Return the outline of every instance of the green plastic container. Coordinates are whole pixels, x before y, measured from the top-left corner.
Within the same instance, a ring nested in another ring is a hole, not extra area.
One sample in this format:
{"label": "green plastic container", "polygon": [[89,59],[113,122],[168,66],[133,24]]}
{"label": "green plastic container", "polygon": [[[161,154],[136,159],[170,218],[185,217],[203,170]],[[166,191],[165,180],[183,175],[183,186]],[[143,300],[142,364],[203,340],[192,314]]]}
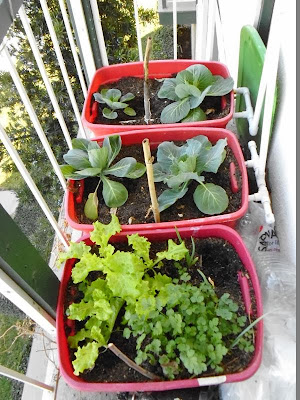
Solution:
{"label": "green plastic container", "polygon": [[[239,63],[237,87],[248,87],[250,92],[251,102],[254,110],[255,108],[261,76],[264,63],[266,48],[260,36],[255,28],[249,25],[246,25],[241,29],[240,40]],[[249,133],[248,125],[248,121],[242,118],[236,119],[236,126],[242,140],[243,141],[247,142],[254,139],[259,147],[260,142],[263,118],[263,107],[261,115],[258,132],[256,137],[252,137]],[[238,112],[246,110],[243,95],[238,95],[236,101],[235,111]],[[276,108],[277,88],[276,88],[272,113],[271,133],[274,120]]]}

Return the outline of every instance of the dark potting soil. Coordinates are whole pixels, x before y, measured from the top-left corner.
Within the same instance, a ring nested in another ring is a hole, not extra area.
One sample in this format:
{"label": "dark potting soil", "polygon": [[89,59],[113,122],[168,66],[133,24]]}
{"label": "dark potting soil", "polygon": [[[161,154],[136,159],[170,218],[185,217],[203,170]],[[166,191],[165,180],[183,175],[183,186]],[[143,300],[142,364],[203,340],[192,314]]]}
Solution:
{"label": "dark potting soil", "polygon": [[[229,293],[231,297],[239,306],[238,314],[245,315],[245,309],[239,284],[237,278],[238,271],[245,272],[241,261],[234,248],[225,240],[218,238],[208,238],[204,239],[195,239],[195,256],[199,257],[198,263],[187,270],[191,277],[190,283],[198,287],[202,280],[197,270],[199,267],[209,280],[214,283],[218,297],[225,293]],[[79,375],[84,381],[91,382],[141,382],[150,380],[129,367],[110,351],[106,350],[101,353],[98,358],[93,369]],[[117,319],[114,330],[109,341],[115,344],[115,345],[133,361],[136,355],[136,339],[132,337],[126,340],[123,336],[124,325],[121,324],[124,310],[121,310]],[[242,371],[251,361],[253,354],[244,352],[235,347],[234,352],[230,351],[224,356],[222,366],[224,370],[222,374],[232,373]],[[66,298],[65,309],[72,302],[79,302],[81,298],[80,294],[78,290],[73,290],[78,286],[73,284],[70,277]],[[160,272],[174,278],[179,278],[177,270],[173,266],[172,261],[166,261]],[[153,242],[151,245],[151,256],[167,248],[167,242]],[[145,361],[141,366],[159,376],[163,377],[162,371],[160,366],[153,366]],[[185,370],[175,379],[190,379],[191,375]],[[253,289],[251,293],[253,308],[253,320],[256,314],[255,303],[253,293]],[[120,250],[128,250],[128,246],[124,244],[114,246]],[[201,377],[216,375],[215,373],[208,369]],[[77,323],[75,331],[79,331],[83,327],[81,323]],[[74,350],[70,350],[70,360],[74,360]],[[186,246],[191,248],[191,240],[186,240]],[[88,279],[96,279],[97,275],[89,275]],[[69,335],[70,331],[66,326],[66,334]]]}
{"label": "dark potting soil", "polygon": [[[134,117],[126,115],[122,110],[116,110],[119,116],[115,119],[111,120],[103,117],[102,110],[107,105],[98,103],[98,115],[94,123],[98,124],[117,125],[115,124],[128,125],[144,125],[144,82],[143,78],[133,77],[124,77],[119,80],[108,85],[101,85],[98,90],[99,92],[103,89],[109,89],[116,88],[120,90],[123,95],[130,92],[134,94],[135,98],[129,101],[128,105],[135,110],[136,114]],[[155,79],[149,79],[150,106],[151,114],[151,124],[160,124],[160,116],[163,109],[173,101],[166,99],[161,99],[156,96],[163,83]],[[226,106],[222,111],[221,104],[221,96],[207,96],[201,104],[201,107],[206,114],[207,119],[219,119],[225,117],[230,111],[230,93],[225,96],[226,100]]]}
{"label": "dark potting soil", "polygon": [[[125,224],[150,223],[154,222],[153,212],[149,212],[151,203],[146,172],[141,178],[137,179],[120,178],[112,177],[111,178],[124,184],[128,191],[128,199],[124,205],[117,209],[116,215],[117,215],[121,224]],[[234,212],[240,209],[241,205],[241,189],[236,193],[232,192],[230,183],[229,166],[231,162],[234,162],[236,167],[236,175],[239,188],[241,188],[242,182],[238,164],[230,148],[226,148],[227,155],[224,161],[220,166],[217,174],[202,172],[206,183],[213,183],[221,186],[227,193],[229,200],[229,204],[226,210],[221,214],[226,214]],[[188,192],[183,198],[178,200],[174,205],[165,210],[161,214],[161,222],[184,220],[205,217],[209,216],[202,213],[196,206],[193,199],[193,194],[198,184],[194,181],[190,183]],[[84,181],[84,192],[82,204],[75,204],[77,218],[80,223],[92,224],[93,221],[89,220],[84,214],[84,206],[89,194],[95,190],[98,183],[98,178],[86,178]],[[144,157],[141,144],[133,146],[124,146],[118,156],[115,162],[121,158],[129,156],[136,158],[137,161],[144,163]],[[99,216],[98,220],[104,223],[109,223],[111,219],[110,210],[104,203],[102,195],[102,183],[98,190],[99,205],[98,210]],[[157,198],[167,187],[164,183],[160,182],[155,184],[157,194]],[[75,183],[75,191],[79,184],[77,180]],[[153,150],[151,155],[156,156],[156,150]],[[184,143],[174,142],[179,145]]]}

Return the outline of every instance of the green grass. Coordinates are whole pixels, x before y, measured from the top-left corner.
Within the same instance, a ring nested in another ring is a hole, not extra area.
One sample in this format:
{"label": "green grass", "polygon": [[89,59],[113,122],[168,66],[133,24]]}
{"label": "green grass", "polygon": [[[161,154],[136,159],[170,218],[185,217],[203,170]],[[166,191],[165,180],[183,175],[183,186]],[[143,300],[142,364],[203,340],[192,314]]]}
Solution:
{"label": "green grass", "polygon": [[[17,335],[17,331],[14,327],[4,336],[6,337],[0,339],[0,365],[7,367],[21,373],[26,373],[27,360],[31,345],[31,338],[27,336],[18,338],[10,349],[9,348]],[[20,394],[22,391],[22,385],[11,379],[1,376],[0,379],[0,399],[11,400],[16,400],[20,398]],[[20,320],[19,318],[11,315],[0,314],[0,336],[10,327]]]}

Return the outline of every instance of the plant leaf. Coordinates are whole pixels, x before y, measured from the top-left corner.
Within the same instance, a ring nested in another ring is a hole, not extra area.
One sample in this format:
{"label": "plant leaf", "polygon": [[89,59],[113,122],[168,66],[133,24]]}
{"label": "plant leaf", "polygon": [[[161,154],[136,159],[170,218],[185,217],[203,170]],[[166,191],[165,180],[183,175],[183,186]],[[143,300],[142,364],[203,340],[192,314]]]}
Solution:
{"label": "plant leaf", "polygon": [[176,79],[174,78],[166,78],[163,82],[163,83],[157,95],[159,99],[160,98],[166,98],[170,100],[176,101],[180,100],[179,99],[175,92],[176,83]]}
{"label": "plant leaf", "polygon": [[234,82],[233,78],[229,77],[228,78],[224,78],[221,76],[214,76],[214,81],[210,88],[210,89],[207,95],[210,96],[220,96],[225,95],[230,92],[233,88],[234,84]]}
{"label": "plant leaf", "polygon": [[125,177],[131,179],[136,179],[140,177],[145,173],[146,169],[145,165],[141,163],[137,162],[132,170],[131,169],[129,173],[127,173]]}
{"label": "plant leaf", "polygon": [[94,193],[90,193],[84,207],[84,212],[85,216],[91,220],[97,220],[98,218],[98,201],[97,192],[92,192]]}
{"label": "plant leaf", "polygon": [[179,261],[183,259],[188,252],[188,250],[185,245],[185,243],[183,240],[181,244],[176,244],[172,239],[168,239],[168,248],[166,251],[158,252],[156,255],[157,259],[155,260],[155,264],[164,259],[171,260]]}
{"label": "plant leaf", "polygon": [[124,109],[128,107],[129,106],[125,103],[119,102],[112,102],[110,106],[113,110],[118,109]]}
{"label": "plant leaf", "polygon": [[187,97],[179,101],[170,104],[164,108],[162,112],[160,117],[161,123],[175,123],[180,121],[184,118],[186,117],[190,110],[189,98]]}
{"label": "plant leaf", "polygon": [[181,122],[185,123],[186,122],[190,122],[203,121],[207,119],[206,116],[206,115],[203,110],[199,107],[197,108],[191,109],[191,111],[189,113]]}
{"label": "plant leaf", "polygon": [[81,179],[83,179],[83,176],[91,177],[96,176],[100,174],[102,170],[101,168],[88,168],[78,171],[76,171],[76,174],[80,175]]}
{"label": "plant leaf", "polygon": [[139,236],[139,234],[130,234],[132,235],[128,235],[128,244],[132,246],[133,249],[135,254],[139,257],[143,258],[143,259],[147,265],[148,268],[151,268],[153,264],[153,259],[152,261],[149,255],[150,249],[151,244],[148,239],[142,236]]}
{"label": "plant leaf", "polygon": [[101,94],[103,98],[106,97],[106,93],[107,93],[109,89],[102,89],[101,92]]}
{"label": "plant leaf", "polygon": [[[198,158],[201,159],[202,155],[206,153],[208,149],[212,147],[211,144],[206,136],[201,135],[185,141],[188,143],[185,146],[185,152],[189,157],[194,156],[195,156],[198,161]],[[196,168],[197,172],[199,172],[197,168],[197,161],[196,163]]]}
{"label": "plant leaf", "polygon": [[160,144],[157,149],[157,161],[162,169],[168,173],[173,163],[180,157],[181,153],[181,148],[175,145],[174,142],[165,141]]}
{"label": "plant leaf", "polygon": [[213,82],[213,76],[210,70],[205,66],[201,64],[195,64],[193,65],[188,67],[187,70],[191,73],[192,77],[191,83],[197,87],[202,91]]}
{"label": "plant leaf", "polygon": [[165,179],[170,176],[165,170],[161,164],[159,163],[155,163],[154,165],[153,163],[153,168],[154,182],[161,182]]}
{"label": "plant leaf", "polygon": [[209,85],[208,87],[204,89],[201,93],[199,97],[191,96],[189,100],[190,101],[190,105],[191,109],[197,108],[203,101],[205,97],[209,91],[211,87]]}
{"label": "plant leaf", "polygon": [[175,88],[175,92],[177,96],[181,99],[191,95],[191,96],[200,97],[201,95],[201,91],[195,86],[194,86],[187,83],[185,84],[178,84]]}
{"label": "plant leaf", "polygon": [[103,143],[103,147],[107,147],[108,149],[108,167],[111,163],[119,153],[121,149],[122,145],[122,143],[121,139],[119,135],[114,135],[110,136],[106,136],[104,139]]}
{"label": "plant leaf", "polygon": [[193,76],[191,72],[186,69],[185,70],[178,72],[175,79],[177,85],[182,84],[187,84],[185,83],[192,84],[193,84]]}
{"label": "plant leaf", "polygon": [[130,107],[126,107],[123,111],[126,115],[132,116],[136,116],[136,113],[134,109]]}
{"label": "plant leaf", "polygon": [[130,92],[121,97],[120,101],[122,102],[126,102],[131,100],[136,97],[133,95],[135,94],[133,94]]}
{"label": "plant leaf", "polygon": [[70,165],[76,169],[77,170],[91,167],[88,157],[88,155],[86,151],[79,149],[70,149],[63,157],[66,163]]}
{"label": "plant leaf", "polygon": [[103,148],[93,149],[92,149],[88,151],[89,158],[90,164],[91,162],[92,167],[101,169],[102,170],[107,166],[108,158],[108,148],[106,147],[101,147]]}
{"label": "plant leaf", "polygon": [[185,188],[175,189],[168,189],[163,192],[158,198],[159,210],[161,212],[169,207],[174,204],[177,200],[181,198],[187,193],[188,189],[186,186]]}
{"label": "plant leaf", "polygon": [[114,182],[103,176],[102,181],[103,179],[103,189],[102,193],[105,203],[108,207],[115,208],[122,206],[127,200],[128,196],[128,194],[127,190],[124,185],[118,182]]}
{"label": "plant leaf", "polygon": [[196,156],[190,156],[185,160],[180,160],[178,163],[179,170],[182,172],[194,172],[196,167]]}
{"label": "plant leaf", "polygon": [[[118,89],[108,89],[106,93],[105,92],[105,97],[112,101],[113,102],[118,102],[121,96],[121,91]],[[101,93],[102,95],[102,92]]]}
{"label": "plant leaf", "polygon": [[[111,221],[109,224],[105,224],[101,223],[98,221],[93,224],[94,228],[90,235],[92,241],[96,243],[96,244],[100,246],[101,253],[107,248],[108,244],[108,242],[111,237],[112,236],[121,231],[121,226],[118,219],[116,215],[112,215],[111,217]],[[111,255],[114,250],[113,246],[108,245],[111,246],[112,250]]]}
{"label": "plant leaf", "polygon": [[105,101],[102,94],[98,93],[94,93],[93,96],[95,101],[97,101],[99,103],[104,104],[105,102]]}
{"label": "plant leaf", "polygon": [[73,174],[74,171],[76,171],[76,169],[70,165],[68,165],[64,164],[66,165],[61,165],[59,166],[61,170],[61,171],[65,177],[66,177]]}
{"label": "plant leaf", "polygon": [[89,141],[87,150],[98,149],[100,148],[99,143],[98,145],[97,141],[92,140],[90,141]]}
{"label": "plant leaf", "polygon": [[86,151],[88,150],[88,148],[90,141],[88,139],[80,138],[75,138],[73,139],[72,140],[72,148],[75,149],[80,149]]}
{"label": "plant leaf", "polygon": [[171,188],[175,188],[179,186],[183,183],[187,182],[190,180],[195,180],[200,183],[204,181],[204,177],[200,176],[195,172],[182,172],[177,175],[173,176],[170,178],[165,179],[164,182],[167,183],[168,187]]}
{"label": "plant leaf", "polygon": [[114,111],[109,109],[110,108],[105,107],[102,111],[103,116],[108,119],[116,119],[118,116],[117,112]]}
{"label": "plant leaf", "polygon": [[135,158],[131,157],[125,157],[119,161],[111,167],[105,170],[104,174],[107,175],[109,174],[118,177],[124,177],[135,167],[136,163],[136,162]]}
{"label": "plant leaf", "polygon": [[219,214],[226,210],[228,206],[229,202],[228,197],[225,190],[221,187],[217,185],[210,183],[205,184],[201,183],[196,189],[194,193],[194,200],[196,205],[200,211],[206,214],[210,215]]}
{"label": "plant leaf", "polygon": [[98,357],[98,352],[99,344],[93,341],[82,347],[78,347],[77,353],[76,351],[75,353],[76,359],[72,362],[74,369],[74,375],[79,376],[80,373],[84,372],[84,370],[89,369],[94,367],[95,362]]}
{"label": "plant leaf", "polygon": [[225,147],[227,143],[227,139],[219,139],[217,143],[209,149],[206,149],[206,151],[201,153],[201,154],[197,159],[197,166],[196,168],[198,173],[202,172],[203,171],[216,173],[217,172],[219,167],[224,159],[224,155],[223,152]]}

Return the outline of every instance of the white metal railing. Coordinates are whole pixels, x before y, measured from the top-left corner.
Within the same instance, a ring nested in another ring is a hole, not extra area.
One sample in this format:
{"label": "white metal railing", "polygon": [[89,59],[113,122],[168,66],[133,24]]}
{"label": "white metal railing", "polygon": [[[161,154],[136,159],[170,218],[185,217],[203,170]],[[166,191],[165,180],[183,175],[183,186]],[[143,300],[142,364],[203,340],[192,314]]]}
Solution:
{"label": "white metal railing", "polygon": [[[226,53],[224,45],[220,12],[217,0],[198,0],[196,7],[196,25],[192,27],[192,54],[195,59],[204,60],[210,60],[213,56],[215,37],[217,42],[219,61],[226,63]],[[8,61],[10,68],[9,70],[23,102],[57,176],[63,188],[66,189],[66,183],[53,153],[29,99],[19,77],[13,61],[10,56],[4,41],[0,49]],[[17,152],[2,126],[0,126],[0,137],[3,143],[57,235],[64,246],[68,248],[68,241],[19,156]],[[276,68],[269,66],[270,70],[264,69],[256,114],[254,113],[255,123],[258,124],[264,94],[266,93],[265,115],[261,150],[260,169],[264,171],[266,160],[268,137],[266,132],[270,132],[270,109],[273,98],[277,68],[278,53],[276,53]],[[71,138],[40,54],[23,5],[20,10],[20,17],[48,93],[68,147],[71,148]],[[96,68],[81,1],[71,1],[70,6],[75,18],[73,29],[77,29],[79,43],[87,70],[87,79],[91,80]],[[79,136],[88,137],[82,125],[78,106],[75,98],[56,34],[51,19],[46,0],[40,0],[48,28],[72,106],[78,125]],[[86,96],[87,90],[77,50],[64,0],[58,0],[62,14],[83,94]],[[46,330],[52,333],[55,332],[54,321],[37,306],[33,307],[34,311],[28,309],[28,305],[24,305],[18,296],[10,296],[13,302]],[[108,61],[98,8],[96,0],[90,0],[94,23],[103,65],[108,65]],[[173,37],[174,59],[177,59],[177,0],[173,0]],[[139,55],[139,60],[143,60],[142,48],[138,17],[138,0],[132,0],[134,4]],[[278,52],[278,48],[271,44],[271,48],[266,55],[266,64],[274,62],[274,52]],[[0,291],[8,297],[8,290],[3,287],[5,279],[0,275]],[[274,28],[270,34],[270,43],[274,43],[272,36],[276,42]],[[18,289],[12,283],[10,289],[13,293],[17,293]],[[272,82],[267,85],[266,81],[270,79],[270,71],[271,71]],[[248,200],[258,200],[253,197]],[[279,15],[277,10],[275,15]]]}

